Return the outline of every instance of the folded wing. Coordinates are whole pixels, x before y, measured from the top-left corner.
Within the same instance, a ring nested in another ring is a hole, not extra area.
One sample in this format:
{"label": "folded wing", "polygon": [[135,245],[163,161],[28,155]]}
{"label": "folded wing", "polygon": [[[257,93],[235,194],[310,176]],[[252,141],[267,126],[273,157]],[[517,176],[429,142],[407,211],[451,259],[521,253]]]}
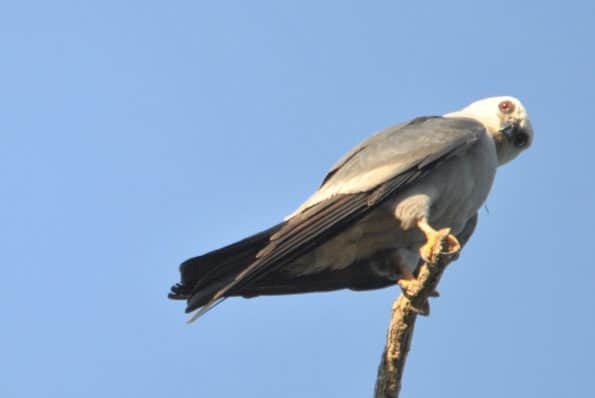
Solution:
{"label": "folded wing", "polygon": [[[200,270],[187,264],[189,260],[182,265],[182,284],[175,286],[173,294],[188,299],[187,313],[202,307],[191,319],[196,319],[225,297],[245,292],[274,291],[276,287],[262,284],[259,291],[258,281],[264,282],[271,275],[340,233],[395,193],[418,180],[451,157],[463,153],[478,140],[480,134],[484,134],[484,127],[479,123],[470,119],[428,117],[418,119],[384,130],[366,140],[343,158],[328,174],[317,192],[283,223],[245,240],[197,258],[210,256],[213,260],[218,256],[218,261],[209,262],[210,266]],[[308,286],[308,278],[295,278],[300,285],[300,291],[320,291],[333,289],[332,278],[326,277],[327,286]],[[189,291],[189,281],[195,282]],[[246,249],[241,251],[243,242]]]}

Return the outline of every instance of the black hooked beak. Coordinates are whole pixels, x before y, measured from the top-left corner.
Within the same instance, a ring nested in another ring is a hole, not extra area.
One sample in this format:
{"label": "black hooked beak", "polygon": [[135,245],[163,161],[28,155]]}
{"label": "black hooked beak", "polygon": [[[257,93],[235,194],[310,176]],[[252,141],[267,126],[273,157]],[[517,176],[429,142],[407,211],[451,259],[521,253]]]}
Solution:
{"label": "black hooked beak", "polygon": [[520,120],[512,119],[507,122],[500,131],[503,133],[503,134],[515,147],[520,148],[526,147],[529,143],[530,137],[527,131],[524,130],[520,125]]}

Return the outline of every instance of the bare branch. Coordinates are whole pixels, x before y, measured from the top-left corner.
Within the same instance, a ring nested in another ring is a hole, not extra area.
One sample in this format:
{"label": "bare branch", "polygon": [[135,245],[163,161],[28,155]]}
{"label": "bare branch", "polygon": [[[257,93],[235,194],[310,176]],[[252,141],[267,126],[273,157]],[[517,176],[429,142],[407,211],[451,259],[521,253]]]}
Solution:
{"label": "bare branch", "polygon": [[423,263],[416,279],[405,286],[401,295],[392,305],[392,316],[387,333],[387,340],[378,371],[375,389],[375,398],[398,398],[401,387],[401,381],[408,353],[410,348],[417,315],[429,315],[428,297],[436,295],[436,289],[440,279],[447,265],[456,258],[457,254],[449,254],[439,253],[433,263]]}

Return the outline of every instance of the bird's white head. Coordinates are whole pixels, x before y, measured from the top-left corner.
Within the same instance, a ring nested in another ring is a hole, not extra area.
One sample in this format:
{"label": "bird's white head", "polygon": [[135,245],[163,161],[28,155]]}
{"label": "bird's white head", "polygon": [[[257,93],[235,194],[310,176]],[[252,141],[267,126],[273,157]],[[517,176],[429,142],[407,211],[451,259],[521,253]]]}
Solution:
{"label": "bird's white head", "polygon": [[495,142],[500,166],[501,165],[508,162],[513,159],[521,152],[526,149],[531,145],[533,138],[533,131],[530,120],[524,106],[517,98],[509,96],[502,96],[486,98],[476,101],[461,110],[444,115],[444,117],[461,117],[474,119],[482,123]]}

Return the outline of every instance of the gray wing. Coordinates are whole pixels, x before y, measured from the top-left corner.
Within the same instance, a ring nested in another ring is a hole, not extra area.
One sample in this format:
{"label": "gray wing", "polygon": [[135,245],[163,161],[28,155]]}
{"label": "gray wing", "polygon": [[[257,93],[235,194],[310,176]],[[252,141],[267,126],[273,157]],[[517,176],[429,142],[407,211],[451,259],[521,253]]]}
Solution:
{"label": "gray wing", "polygon": [[374,134],[354,147],[335,163],[323,180],[320,187],[324,186],[336,172],[344,166],[361,152],[376,142],[382,142],[389,136],[400,130],[405,126],[418,123],[426,118],[418,118],[411,121],[398,124],[382,130]]}
{"label": "gray wing", "polygon": [[[360,219],[394,193],[414,183],[449,158],[463,153],[478,140],[480,134],[485,134],[484,126],[474,120],[458,118],[429,117],[415,119],[407,123],[396,126],[376,134],[358,146],[330,171],[319,190],[271,236],[268,243],[243,270],[228,280],[210,299],[193,318],[199,317],[224,297],[236,294],[249,284],[279,269],[319,246]],[[197,294],[195,302],[191,297],[186,311],[192,311],[202,304],[202,296]]]}
{"label": "gray wing", "polygon": [[340,160],[327,175],[319,189],[291,215],[286,218],[286,221],[310,207],[338,195],[351,194],[370,191],[387,181],[417,166],[423,168],[448,153],[455,147],[460,149],[465,148],[469,140],[473,141],[477,138],[477,134],[484,132],[484,127],[478,122],[471,119],[434,117],[423,117],[388,128],[372,136],[357,146]]}

